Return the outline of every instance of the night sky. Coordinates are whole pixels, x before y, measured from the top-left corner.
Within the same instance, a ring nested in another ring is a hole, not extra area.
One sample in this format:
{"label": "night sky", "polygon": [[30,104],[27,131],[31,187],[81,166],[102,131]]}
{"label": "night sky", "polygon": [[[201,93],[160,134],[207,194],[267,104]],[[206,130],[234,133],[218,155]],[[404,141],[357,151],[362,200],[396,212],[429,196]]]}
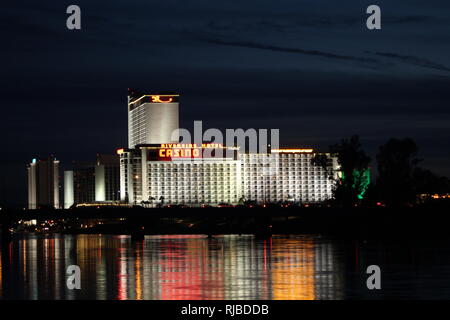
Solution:
{"label": "night sky", "polygon": [[[145,92],[172,91],[180,93],[181,126],[190,128],[194,120],[203,120],[204,128],[280,128],[282,145],[312,147],[323,151],[343,137],[359,134],[367,151],[374,158],[378,146],[391,137],[411,137],[418,142],[423,166],[443,175],[450,176],[450,40],[450,0],[345,1],[323,0],[268,0],[248,1],[238,0],[80,1],[20,1],[2,2],[0,25],[2,31],[1,68],[2,145],[0,159],[0,204],[25,206],[27,197],[26,165],[33,158],[53,154],[66,166],[73,160],[93,160],[96,153],[113,153],[117,147],[127,146],[127,87],[135,88]],[[369,31],[366,27],[366,7],[375,3],[382,8],[382,31]],[[80,5],[82,14],[82,31],[69,31],[66,27],[66,7],[72,4]]]}

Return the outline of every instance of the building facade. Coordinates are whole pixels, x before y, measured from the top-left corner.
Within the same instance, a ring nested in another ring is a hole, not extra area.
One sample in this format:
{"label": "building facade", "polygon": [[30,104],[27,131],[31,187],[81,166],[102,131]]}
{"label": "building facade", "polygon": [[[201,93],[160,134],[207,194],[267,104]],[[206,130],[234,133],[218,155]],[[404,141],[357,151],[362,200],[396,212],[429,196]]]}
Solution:
{"label": "building facade", "polygon": [[64,209],[70,208],[73,204],[86,203],[90,203],[95,201],[95,162],[80,162],[78,161],[73,163],[73,170],[67,171],[64,172]]}
{"label": "building facade", "polygon": [[135,91],[129,90],[128,97],[128,134],[129,148],[133,148],[138,145],[145,144],[157,144],[175,142],[172,138],[172,133],[179,129],[179,95],[171,94],[141,94]]}
{"label": "building facade", "polygon": [[119,157],[116,155],[111,155],[97,154],[97,158],[95,162],[74,162],[72,170],[64,171],[64,208],[67,209],[74,205],[101,202],[111,202],[120,200],[120,192]]}
{"label": "building facade", "polygon": [[59,187],[59,161],[52,157],[47,158],[49,159],[35,159],[27,166],[28,180],[28,208],[30,209],[53,208],[58,209],[60,208],[59,197],[60,188]]}
{"label": "building facade", "polygon": [[95,168],[95,202],[116,201],[120,200],[120,178],[119,157],[116,155],[112,155],[98,154],[96,163]]}
{"label": "building facade", "polygon": [[[329,154],[324,154],[329,161],[327,170],[313,164],[311,160],[318,154],[309,149],[281,149],[271,150],[267,153],[239,153],[239,149],[235,147],[229,148],[218,145],[205,144],[201,146],[178,144],[141,145],[134,149],[120,149],[121,200],[129,203],[138,205],[146,202],[164,204],[183,204],[192,206],[228,204],[237,204],[247,200],[262,203],[292,202],[301,203],[319,203],[331,198],[338,167],[337,159]],[[329,172],[334,172],[335,177],[330,177]]]}
{"label": "building facade", "polygon": [[144,202],[167,204],[202,204],[237,203],[241,194],[241,179],[240,175],[241,171],[237,148],[226,148],[217,144],[192,145],[172,144],[162,144],[160,145],[142,145],[135,149],[127,150],[121,149],[118,153],[120,154],[121,200],[134,204],[140,204]]}
{"label": "building facade", "polygon": [[[262,153],[246,153],[241,155],[242,179],[242,189],[243,195],[246,200],[262,203],[292,202],[301,203],[318,203],[331,199],[335,180],[337,179],[338,169],[338,165],[337,158],[327,153],[319,153],[327,157],[328,170],[312,163],[312,159],[319,154],[310,149],[275,149],[266,154]],[[331,177],[329,172],[333,172]]]}

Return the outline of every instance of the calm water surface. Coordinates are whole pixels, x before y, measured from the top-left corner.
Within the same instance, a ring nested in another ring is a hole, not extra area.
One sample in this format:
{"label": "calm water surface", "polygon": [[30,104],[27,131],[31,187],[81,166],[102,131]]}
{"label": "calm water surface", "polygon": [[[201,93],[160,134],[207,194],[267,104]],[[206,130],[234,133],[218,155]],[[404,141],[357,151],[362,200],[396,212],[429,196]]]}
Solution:
{"label": "calm water surface", "polygon": [[[367,299],[438,298],[450,298],[450,245],[441,242],[405,241],[401,242],[338,240],[309,235],[275,236],[267,240],[258,240],[251,236],[219,236],[209,239],[203,236],[148,236],[142,241],[131,241],[130,236],[94,235],[57,235],[43,236],[27,235],[15,239],[7,245],[2,245],[0,263],[0,299],[148,299],[152,300],[201,299],[346,299],[360,298]],[[367,290],[365,284],[367,277],[365,270],[369,264],[378,264],[382,270],[382,290],[376,292]],[[79,265],[82,271],[81,290],[67,290],[65,269],[70,265]]]}

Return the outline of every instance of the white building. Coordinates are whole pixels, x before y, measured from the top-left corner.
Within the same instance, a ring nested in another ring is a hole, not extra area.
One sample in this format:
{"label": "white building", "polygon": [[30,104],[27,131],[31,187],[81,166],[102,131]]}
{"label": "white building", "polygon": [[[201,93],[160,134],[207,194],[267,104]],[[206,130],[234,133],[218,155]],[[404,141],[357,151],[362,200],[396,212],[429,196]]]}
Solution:
{"label": "white building", "polygon": [[47,158],[49,159],[33,159],[32,163],[29,164],[27,168],[28,176],[28,209],[53,208],[60,209],[59,196],[59,161],[52,157]]}
{"label": "white building", "polygon": [[74,171],[64,171],[64,204],[63,209],[68,209],[73,205],[75,201],[74,178]]}
{"label": "white building", "polygon": [[129,92],[128,97],[128,134],[129,148],[133,148],[137,145],[144,144],[157,144],[175,142],[172,138],[172,133],[179,128],[179,95],[145,95],[134,92]]}
{"label": "white building", "polygon": [[314,153],[312,149],[273,149],[268,154],[249,153],[241,155],[242,169],[242,192],[246,200],[255,201],[258,203],[275,203],[280,201],[284,201],[304,203],[316,203],[325,201],[331,198],[335,179],[337,179],[338,165],[337,158],[333,157],[329,154],[324,154],[329,160],[329,170],[334,172],[334,177],[330,178],[329,174],[322,167],[312,164],[312,159],[319,153]]}
{"label": "white building", "polygon": [[[334,181],[327,174],[324,169],[311,163],[311,159],[318,154],[309,149],[277,149],[264,154],[240,154],[238,148],[229,148],[218,145],[208,145],[162,144],[160,145],[145,145],[129,150],[120,149],[121,200],[134,204],[140,204],[147,201],[152,203],[198,205],[217,205],[223,203],[238,204],[240,200],[254,201],[258,203],[276,203],[282,201],[306,203],[318,203],[331,198]],[[337,159],[328,154],[324,154],[329,158],[330,169],[337,173]],[[218,156],[217,150],[231,150],[231,154]]]}

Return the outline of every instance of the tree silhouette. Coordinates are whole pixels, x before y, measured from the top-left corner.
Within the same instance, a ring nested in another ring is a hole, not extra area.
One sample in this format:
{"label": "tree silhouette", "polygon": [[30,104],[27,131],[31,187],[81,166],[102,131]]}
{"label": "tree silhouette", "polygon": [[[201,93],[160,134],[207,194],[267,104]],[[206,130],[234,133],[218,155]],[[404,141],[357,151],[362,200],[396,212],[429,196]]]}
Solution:
{"label": "tree silhouette", "polygon": [[[330,153],[337,156],[338,163],[340,167],[339,171],[341,174],[333,191],[333,201],[337,206],[350,207],[359,202],[360,200],[359,196],[364,193],[367,186],[367,178],[364,173],[368,170],[368,166],[371,159],[362,148],[358,135],[354,135],[349,139],[342,139],[340,143],[330,146]],[[311,160],[313,164],[321,167],[326,170],[328,176],[331,178],[335,175],[330,169],[328,156],[323,155],[318,155]]]}
{"label": "tree silhouette", "polygon": [[415,202],[417,192],[414,179],[414,172],[418,173],[417,169],[417,165],[419,161],[416,157],[418,150],[416,143],[410,138],[400,139],[391,138],[384,145],[380,146],[379,151],[376,157],[378,165],[377,192],[381,199],[389,206],[399,206],[410,205]]}
{"label": "tree silhouette", "polygon": [[414,189],[416,194],[425,194],[429,195],[434,194],[446,194],[450,192],[450,182],[448,178],[439,176],[435,174],[429,170],[416,167],[413,173]]}

